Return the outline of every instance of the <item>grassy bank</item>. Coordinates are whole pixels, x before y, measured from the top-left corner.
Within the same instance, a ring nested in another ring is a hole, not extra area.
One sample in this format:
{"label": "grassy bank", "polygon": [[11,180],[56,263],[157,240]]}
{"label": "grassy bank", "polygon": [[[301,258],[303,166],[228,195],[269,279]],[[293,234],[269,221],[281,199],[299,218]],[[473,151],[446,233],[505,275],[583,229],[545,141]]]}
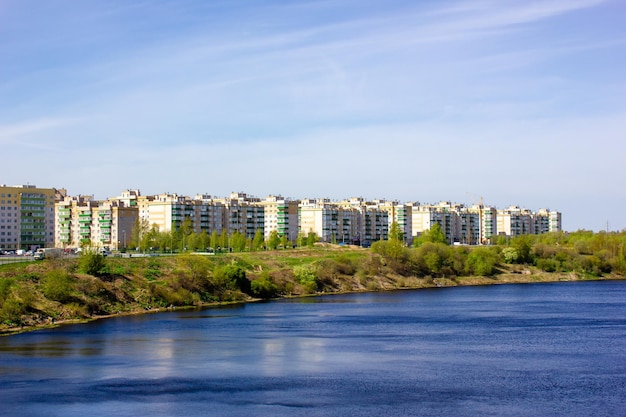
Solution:
{"label": "grassy bank", "polygon": [[[514,265],[497,263],[489,275],[451,273],[444,269],[439,273],[419,273],[419,258],[412,263],[407,260],[401,262],[395,255],[361,248],[321,245],[316,247],[282,251],[252,252],[216,255],[185,254],[173,256],[120,258],[85,257],[70,259],[57,259],[0,266],[0,333],[7,334],[74,322],[86,321],[111,316],[143,313],[162,310],[255,301],[253,300],[347,292],[379,291],[470,285],[486,285],[512,283],[567,281],[600,278],[588,274],[572,272],[545,272],[532,265]],[[601,278],[621,278],[621,276],[608,274]]]}

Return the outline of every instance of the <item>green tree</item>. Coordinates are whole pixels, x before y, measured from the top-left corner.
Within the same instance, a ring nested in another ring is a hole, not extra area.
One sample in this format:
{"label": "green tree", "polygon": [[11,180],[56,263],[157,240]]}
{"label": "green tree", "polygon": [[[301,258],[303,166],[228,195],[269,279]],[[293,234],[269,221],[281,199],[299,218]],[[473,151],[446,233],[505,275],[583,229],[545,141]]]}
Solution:
{"label": "green tree", "polygon": [[289,245],[289,242],[286,234],[283,234],[280,238],[280,244],[282,245],[283,249],[287,249]]}
{"label": "green tree", "polygon": [[306,293],[313,293],[317,291],[319,283],[317,277],[317,272],[314,266],[310,265],[298,265],[294,267],[294,274],[296,279],[298,283],[302,286]]}
{"label": "green tree", "polygon": [[261,250],[264,244],[264,238],[263,233],[261,229],[257,229],[254,236],[252,244],[254,252],[255,251]]}
{"label": "green tree", "polygon": [[497,260],[497,253],[487,248],[479,247],[473,249],[468,256],[466,264],[466,267],[468,274],[482,276],[493,276],[496,272]]}
{"label": "green tree", "polygon": [[404,242],[404,234],[398,223],[394,221],[391,225],[389,229],[389,240],[392,241]]}
{"label": "green tree", "polygon": [[519,257],[519,255],[516,249],[512,247],[507,247],[502,250],[502,253],[504,260],[505,263],[512,264],[518,263]]}
{"label": "green tree", "polygon": [[105,257],[95,248],[85,248],[81,253],[78,262],[78,267],[80,271],[86,274],[97,276],[102,275],[105,271],[106,264]]}
{"label": "green tree", "polygon": [[443,260],[437,252],[433,251],[425,254],[424,259],[425,264],[428,269],[430,274],[434,275],[438,275],[441,271],[443,264]]}
{"label": "green tree", "polygon": [[516,237],[512,239],[510,243],[510,247],[516,250],[518,255],[517,262],[521,264],[528,263],[532,263],[532,240],[531,236],[527,235],[522,235]]}
{"label": "green tree", "polygon": [[207,232],[206,230],[202,230],[197,239],[197,248],[203,251],[206,251],[209,246],[210,248],[210,237]]}
{"label": "green tree", "polygon": [[244,269],[236,264],[229,264],[215,268],[213,275],[213,283],[218,290],[239,290],[244,293],[252,295],[251,284],[247,277]]}
{"label": "green tree", "polygon": [[219,245],[219,235],[217,231],[218,230],[213,230],[211,234],[210,241],[210,247],[215,251]]}
{"label": "green tree", "polygon": [[265,299],[274,298],[278,296],[279,292],[278,286],[274,284],[270,277],[268,272],[264,271],[259,278],[256,279],[251,282],[251,289],[253,296]]}
{"label": "green tree", "polygon": [[271,250],[275,250],[277,249],[279,244],[280,244],[280,238],[277,231],[276,230],[272,230],[268,239],[268,243],[267,244],[269,249]]}
{"label": "green tree", "polygon": [[299,231],[297,237],[297,247],[302,247],[307,244],[306,240],[306,236],[303,231]]}
{"label": "green tree", "polygon": [[414,246],[418,247],[428,242],[433,243],[437,243],[448,244],[446,237],[439,223],[434,223],[429,230],[425,230],[422,235],[414,239]]}
{"label": "green tree", "polygon": [[219,245],[222,249],[227,251],[230,250],[229,234],[226,229],[222,229],[220,236],[219,243]]}
{"label": "green tree", "polygon": [[236,231],[231,237],[231,242],[230,243],[232,250],[238,252],[242,252],[245,250],[247,241],[245,235]]}
{"label": "green tree", "polygon": [[306,242],[308,247],[312,247],[319,241],[319,237],[318,236],[315,232],[311,231],[310,231],[307,236]]}
{"label": "green tree", "polygon": [[141,218],[137,217],[135,221],[134,225],[131,231],[129,246],[134,247],[132,248],[140,247],[141,242],[144,235],[148,232],[150,228],[148,220]]}

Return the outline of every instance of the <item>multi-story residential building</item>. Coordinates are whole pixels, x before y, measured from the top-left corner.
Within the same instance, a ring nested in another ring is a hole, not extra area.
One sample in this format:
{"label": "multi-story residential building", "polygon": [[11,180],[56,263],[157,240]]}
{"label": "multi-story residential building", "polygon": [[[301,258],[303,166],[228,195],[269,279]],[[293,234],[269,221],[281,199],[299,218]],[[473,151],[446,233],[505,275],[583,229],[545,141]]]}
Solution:
{"label": "multi-story residential building", "polygon": [[332,202],[328,199],[312,199],[300,201],[298,221],[300,233],[307,235],[312,232],[318,235],[322,242],[352,244],[356,245],[369,246],[373,241],[387,239],[389,225],[388,221],[389,215],[386,211],[381,209],[374,202],[367,202],[359,198],[354,198],[338,202]]}
{"label": "multi-story residential building", "polygon": [[445,236],[448,243],[453,243],[455,239],[455,232],[458,228],[457,222],[458,218],[452,210],[451,204],[447,202],[442,202],[437,205],[415,205],[411,206],[412,214],[412,230],[414,237],[418,237],[427,230],[429,230],[437,222]]}
{"label": "multi-story residential building", "polygon": [[56,219],[55,236],[55,247],[72,247],[76,248],[84,244],[92,242],[92,207],[96,207],[97,203],[93,200],[93,196],[82,196],[66,196],[63,200],[55,204],[55,215]]}
{"label": "multi-story residential building", "polygon": [[314,233],[324,242],[329,242],[336,241],[340,234],[340,208],[332,203],[329,199],[304,199],[299,202],[298,216],[299,232],[307,237],[310,233]]}
{"label": "multi-story residential building", "polygon": [[562,215],[561,212],[555,211],[549,211],[550,220],[549,223],[549,227],[548,231],[551,232],[558,232],[562,231],[562,226],[561,219]]}
{"label": "multi-story residential building", "polygon": [[[358,240],[358,244],[365,247],[369,247],[373,242],[381,240],[387,240],[390,226],[389,220],[390,218],[388,214],[385,210],[382,210],[375,205],[369,205],[363,213],[363,225],[360,230]],[[405,241],[408,239],[405,236]]]}
{"label": "multi-story residential building", "polygon": [[136,205],[122,199],[113,198],[105,201],[95,201],[92,196],[66,197],[55,205],[56,221],[55,246],[60,247],[78,247],[86,245],[114,250],[126,247],[130,239],[133,228],[138,217],[138,210]]}
{"label": "multi-story residential building", "polygon": [[499,235],[504,235],[512,237],[519,236],[525,234],[530,234],[534,233],[533,226],[533,216],[531,211],[527,209],[523,209],[517,206],[511,206],[506,209],[500,210],[497,211],[497,230]]}
{"label": "multi-story residential building", "polygon": [[485,206],[478,209],[481,213],[480,237],[481,239],[479,243],[483,244],[487,244],[492,243],[493,236],[497,236],[498,232],[497,225],[497,212],[496,208],[492,207]]}
{"label": "multi-story residential building", "polygon": [[473,245],[481,243],[481,210],[474,207],[468,208],[463,207],[458,213],[458,223],[457,221],[458,228],[455,235],[455,243],[457,242],[461,244]]}
{"label": "multi-story residential building", "polygon": [[197,232],[205,231],[209,235],[215,231],[219,234],[224,229],[225,209],[224,205],[213,198],[209,195],[205,194],[199,194],[195,196],[196,205],[196,219],[199,220],[194,229]]}
{"label": "multi-story residential building", "polygon": [[415,237],[430,229],[434,223],[439,223],[448,243],[473,245],[490,243],[490,238],[496,234],[497,226],[497,212],[495,208],[478,204],[468,208],[461,204],[454,204],[447,202],[441,202],[435,205],[412,205],[413,229]]}
{"label": "multi-story residential building", "polygon": [[236,232],[243,234],[247,238],[254,238],[255,234],[259,231],[264,235],[264,207],[258,204],[261,200],[241,192],[239,193],[231,193],[230,198],[216,200],[224,205],[224,216],[223,224],[228,235],[230,235]]}
{"label": "multi-story residential building", "polygon": [[550,228],[550,216],[549,211],[545,209],[542,209],[532,215],[532,230],[533,234],[540,234],[549,232]]}
{"label": "multi-story residential building", "polygon": [[162,232],[168,232],[173,230],[174,221],[181,223],[185,210],[180,213],[178,209],[185,203],[186,198],[175,194],[164,193],[152,196],[139,196],[137,200],[137,205],[139,212],[139,220],[146,223],[150,228],[154,228]]}
{"label": "multi-story residential building", "polygon": [[298,208],[299,202],[287,199],[280,196],[269,196],[264,200],[255,204],[264,208],[264,238],[267,240],[272,232],[276,231],[280,237],[286,236],[289,241],[295,242],[298,234]]}
{"label": "multi-story residential building", "polygon": [[66,193],[65,189],[46,188],[39,188],[34,185],[26,185],[12,186],[0,185],[0,249],[7,250],[25,249],[30,250],[42,247],[49,247],[54,246],[54,204],[62,198]]}
{"label": "multi-story residential building", "polygon": [[374,200],[373,202],[376,206],[378,208],[386,212],[389,216],[388,223],[389,227],[395,222],[398,226],[403,234],[404,242],[409,246],[412,242],[413,237],[412,222],[412,205],[406,204],[402,204],[397,201]]}
{"label": "multi-story residential building", "polygon": [[[362,198],[352,198],[334,203],[327,199],[309,199],[294,201],[278,196],[270,196],[263,200],[243,193],[232,193],[228,198],[215,198],[205,194],[198,194],[193,198],[166,193],[153,196],[141,196],[139,190],[125,190],[118,196],[102,201],[95,201],[92,196],[65,197],[57,204],[56,213],[47,223],[57,222],[53,234],[58,247],[76,246],[87,243],[113,249],[125,247],[130,241],[136,221],[140,220],[162,232],[176,231],[188,223],[194,233],[241,233],[251,239],[260,231],[266,240],[274,230],[294,243],[298,234],[316,233],[322,241],[368,246],[374,241],[388,239],[390,225],[394,222],[400,226],[407,244],[437,223],[449,244],[489,244],[496,235],[517,236],[521,234],[542,233],[561,230],[561,213],[544,209],[536,213],[514,206],[501,211],[478,203],[468,208],[461,204],[442,202],[433,205],[380,200],[367,201]],[[31,193],[23,194],[18,200],[14,199],[17,194],[5,192],[6,198],[0,211],[0,239],[11,233],[12,242],[0,242],[17,245],[18,238],[10,227],[29,224],[30,220],[43,212],[42,199],[34,197],[34,188],[29,186]],[[29,235],[22,231],[20,238]]]}

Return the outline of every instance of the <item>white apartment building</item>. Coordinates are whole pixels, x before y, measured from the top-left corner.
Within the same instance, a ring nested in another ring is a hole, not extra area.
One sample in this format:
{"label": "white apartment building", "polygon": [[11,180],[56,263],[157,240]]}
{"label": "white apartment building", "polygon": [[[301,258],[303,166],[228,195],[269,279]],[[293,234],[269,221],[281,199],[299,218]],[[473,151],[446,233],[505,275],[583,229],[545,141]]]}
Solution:
{"label": "white apartment building", "polygon": [[442,202],[437,205],[415,205],[411,206],[412,216],[412,232],[414,238],[422,235],[426,230],[430,230],[435,223],[439,224],[445,236],[448,243],[454,243],[454,237],[453,232],[456,228],[456,224],[453,223],[453,218],[448,208],[450,203]]}
{"label": "white apartment building", "polygon": [[369,246],[374,241],[388,238],[389,216],[387,212],[381,209],[376,204],[356,198],[339,202],[332,202],[328,199],[315,199],[301,200],[299,207],[299,232],[307,236],[311,231],[318,235],[323,242],[352,244],[365,246]]}
{"label": "white apartment building", "polygon": [[[267,240],[274,230],[294,243],[300,234],[316,233],[322,241],[367,246],[376,241],[388,239],[389,227],[394,222],[399,225],[404,234],[406,244],[411,244],[413,239],[431,228],[436,223],[440,225],[448,244],[490,244],[496,235],[517,236],[521,234],[537,234],[561,230],[561,213],[543,208],[536,213],[514,206],[501,210],[479,204],[469,207],[444,201],[434,205],[380,200],[367,201],[362,198],[352,198],[334,203],[327,199],[307,199],[295,201],[279,196],[269,196],[262,200],[243,193],[233,193],[227,198],[216,198],[206,194],[197,194],[194,198],[167,193],[151,196],[141,196],[139,190],[125,190],[119,196],[96,202],[92,196],[67,197],[53,189],[41,190],[33,186],[11,187],[2,186],[0,190],[0,248],[9,249],[56,244],[60,247],[75,247],[86,243],[113,249],[126,247],[130,240],[137,220],[141,220],[163,232],[176,231],[188,220],[195,233],[225,232],[230,235],[237,232],[252,239],[259,230]],[[46,241],[45,224],[50,232]]]}
{"label": "white apartment building", "polygon": [[299,202],[287,199],[281,196],[269,196],[262,201],[255,203],[259,206],[263,207],[264,211],[264,237],[267,241],[273,231],[276,231],[280,237],[286,236],[289,241],[295,242],[298,234],[298,208]]}
{"label": "white apartment building", "polygon": [[498,210],[497,213],[497,230],[499,235],[504,235],[512,237],[519,236],[523,234],[534,234],[533,225],[533,214],[530,210],[521,208],[517,206],[511,206],[506,209]]}
{"label": "white apartment building", "polygon": [[478,243],[485,244],[492,243],[493,237],[497,236],[498,232],[497,225],[497,210],[493,207],[483,206],[479,208],[481,214],[480,235],[481,241]]}

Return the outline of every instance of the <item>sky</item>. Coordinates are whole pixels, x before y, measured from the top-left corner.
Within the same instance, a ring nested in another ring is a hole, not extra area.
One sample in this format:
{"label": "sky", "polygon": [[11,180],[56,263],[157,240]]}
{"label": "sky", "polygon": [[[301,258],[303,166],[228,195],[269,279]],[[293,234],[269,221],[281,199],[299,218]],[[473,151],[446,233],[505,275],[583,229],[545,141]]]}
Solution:
{"label": "sky", "polygon": [[77,0],[0,0],[0,184],[66,188],[70,195],[93,195],[97,200],[115,196],[127,189],[139,189],[144,196],[168,192],[192,196],[202,192],[221,198],[240,191],[258,197],[383,199],[430,204],[445,201],[470,205],[479,201],[498,208],[515,205],[535,211],[544,208],[561,211],[564,230],[626,230],[626,3],[621,0],[385,0],[136,0],[81,1]]}

